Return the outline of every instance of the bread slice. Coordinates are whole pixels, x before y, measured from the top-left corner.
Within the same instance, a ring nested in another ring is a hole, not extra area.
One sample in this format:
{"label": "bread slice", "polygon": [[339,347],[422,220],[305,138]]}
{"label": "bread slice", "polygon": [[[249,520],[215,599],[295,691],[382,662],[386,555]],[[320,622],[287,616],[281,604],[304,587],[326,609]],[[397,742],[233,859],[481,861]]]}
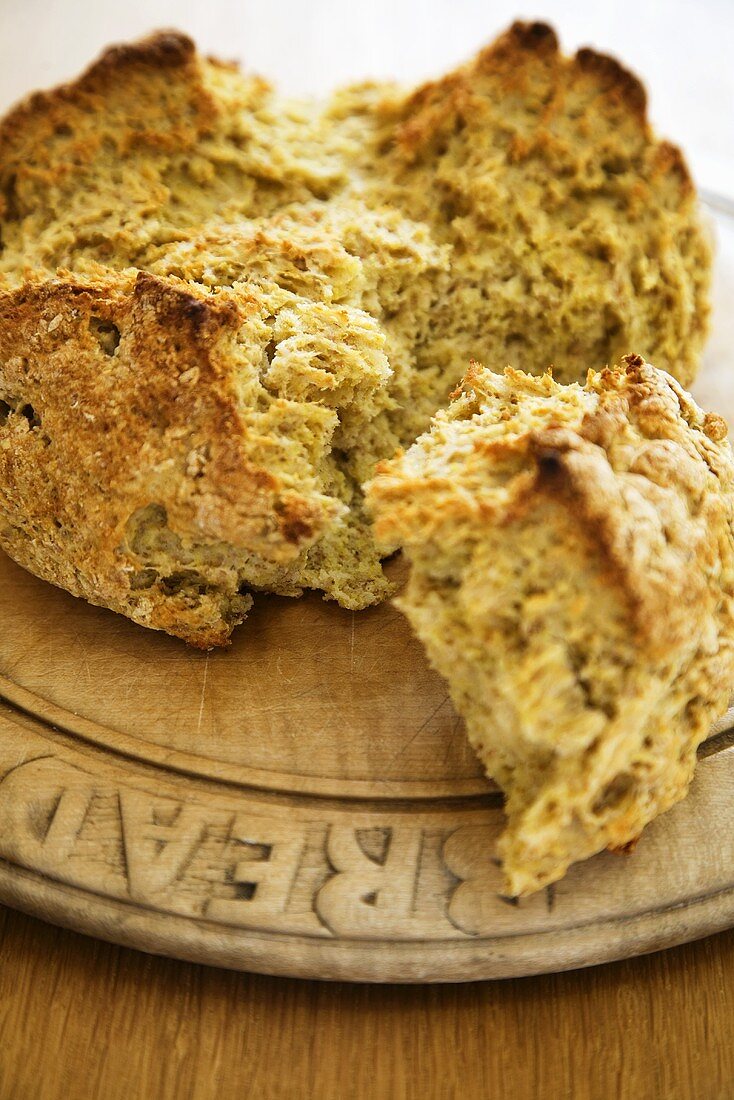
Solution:
{"label": "bread slice", "polygon": [[633,842],[647,823],[685,795],[695,767],[696,749],[727,704],[734,673],[734,465],[722,418],[701,411],[673,377],[630,355],[616,368],[589,374],[584,386],[507,370],[501,375],[473,365],[450,407],[403,456],[382,465],[367,492],[380,536],[403,544],[411,563],[410,580],[399,602],[448,686],[484,768],[506,791],[508,822],[499,846],[509,894],[527,894],[563,876],[570,864],[607,847],[617,849]]}
{"label": "bread slice", "polygon": [[[378,85],[347,89],[322,105],[281,100],[263,80],[197,54],[190,40],[172,31],[108,51],[79,81],[27,100],[0,122],[0,444],[0,546],[34,572],[72,591],[201,645],[224,643],[257,589],[295,594],[311,586],[352,609],[383,598],[388,593],[359,487],[380,460],[413,441],[458,382],[471,355],[541,371],[554,362],[558,378],[571,380],[635,345],[687,382],[695,372],[707,324],[710,248],[683,158],[648,127],[642,86],[615,62],[586,50],[564,59],[552,31],[542,24],[517,24],[466,67],[412,93]],[[131,535],[141,516],[160,532],[142,541]],[[185,400],[175,378],[191,378]],[[74,379],[75,405],[61,377]]]}

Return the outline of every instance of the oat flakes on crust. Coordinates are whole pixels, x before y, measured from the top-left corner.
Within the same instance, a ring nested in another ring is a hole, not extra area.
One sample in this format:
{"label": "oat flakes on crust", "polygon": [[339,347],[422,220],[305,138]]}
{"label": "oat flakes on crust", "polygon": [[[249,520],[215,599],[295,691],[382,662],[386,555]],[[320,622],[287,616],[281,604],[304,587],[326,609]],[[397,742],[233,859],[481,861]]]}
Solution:
{"label": "oat flakes on crust", "polygon": [[723,419],[701,411],[673,377],[630,355],[619,367],[589,374],[585,385],[560,386],[550,375],[534,377],[510,369],[499,375],[473,365],[452,403],[404,456],[383,464],[367,492],[380,536],[402,543],[411,562],[411,576],[400,603],[448,686],[484,767],[506,792],[508,823],[499,847],[509,894],[527,894],[561,877],[571,864],[607,847],[617,849],[633,841],[648,822],[686,795],[695,765],[697,747],[726,708],[734,673],[734,465]]}
{"label": "oat flakes on crust", "polygon": [[[346,89],[324,105],[280,99],[265,81],[198,54],[188,38],[172,31],[108,51],[80,80],[22,103],[0,123],[0,543],[20,563],[69,590],[202,645],[223,643],[258,589],[297,594],[310,586],[348,607],[363,607],[388,593],[359,488],[379,460],[414,441],[463,374],[470,355],[539,372],[554,362],[557,378],[573,380],[635,346],[687,383],[695,372],[708,320],[709,245],[683,158],[648,127],[642,86],[615,62],[587,50],[565,59],[549,27],[518,23],[467,66],[412,93],[382,84]],[[74,378],[77,405],[59,379]],[[175,376],[193,379],[183,398]]]}

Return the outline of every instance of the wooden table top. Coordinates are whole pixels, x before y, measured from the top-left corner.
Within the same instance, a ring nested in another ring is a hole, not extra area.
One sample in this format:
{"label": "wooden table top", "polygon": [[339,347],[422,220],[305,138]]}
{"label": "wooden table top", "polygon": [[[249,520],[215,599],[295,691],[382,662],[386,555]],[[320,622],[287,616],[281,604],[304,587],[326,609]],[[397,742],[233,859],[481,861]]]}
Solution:
{"label": "wooden table top", "polygon": [[[734,1013],[734,931],[663,953],[584,971],[502,982],[440,987],[384,987],[333,985],[238,974],[153,957],[100,943],[0,908],[0,1100],[164,1100],[304,1098],[319,1100],[503,1097],[512,1100],[730,1100],[734,1095],[734,1048],[729,1034]],[[448,4],[426,0],[416,34],[415,7],[386,0],[344,8],[338,20],[326,0],[306,5],[287,0],[276,8],[216,1],[190,7],[183,24],[209,50],[241,57],[291,90],[314,90],[374,72],[416,79],[469,55],[517,12],[513,2]],[[661,129],[685,144],[702,184],[730,193],[734,177],[731,143],[721,141],[729,120],[734,68],[727,62],[734,8],[721,3],[707,5],[709,19],[682,0],[656,10],[633,1],[593,8],[586,0],[545,0],[539,13],[556,21],[569,48],[586,41],[617,53],[644,72],[652,93],[653,114]],[[183,21],[181,5],[168,0],[131,0],[123,6],[80,1],[71,20],[67,5],[29,0],[0,6],[0,106],[33,88],[70,76],[106,43]]]}
{"label": "wooden table top", "polygon": [[402,1100],[463,1097],[565,1100],[727,1100],[734,1095],[734,1053],[729,1035],[734,1011],[734,931],[669,951],[585,971],[502,982],[434,987],[385,987],[307,982],[233,973],[148,956],[65,932],[6,909],[0,909],[0,1100],[227,1100],[231,1097]]}

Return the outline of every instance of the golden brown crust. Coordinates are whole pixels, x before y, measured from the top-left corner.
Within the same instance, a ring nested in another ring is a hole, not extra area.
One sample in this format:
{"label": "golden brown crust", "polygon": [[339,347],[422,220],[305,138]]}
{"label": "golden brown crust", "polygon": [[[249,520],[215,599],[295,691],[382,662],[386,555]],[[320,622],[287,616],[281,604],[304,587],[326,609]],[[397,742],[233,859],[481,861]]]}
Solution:
{"label": "golden brown crust", "polygon": [[536,60],[552,75],[556,95],[544,106],[543,121],[547,127],[563,112],[565,105],[560,91],[575,87],[581,77],[591,78],[597,93],[608,99],[610,105],[623,110],[636,119],[646,137],[651,136],[647,115],[647,97],[643,84],[613,57],[599,53],[589,48],[581,48],[572,59],[562,55],[555,32],[547,24],[515,22],[509,30],[477,55],[476,59],[440,80],[423,85],[407,100],[403,109],[406,120],[396,132],[395,140],[405,156],[414,157],[422,147],[431,141],[444,125],[471,113],[477,101],[476,88],[477,76],[483,73],[502,80],[504,93],[527,92],[529,67]]}
{"label": "golden brown crust", "polygon": [[192,40],[178,31],[159,31],[136,42],[115,45],[108,48],[75,80],[48,90],[34,92],[19,103],[5,115],[0,124],[0,152],[4,161],[15,135],[24,136],[31,116],[55,114],[57,108],[64,108],[92,93],[103,93],[128,75],[128,70],[141,68],[153,72],[182,68],[190,71],[194,68],[196,49]]}
{"label": "golden brown crust", "polygon": [[[41,141],[55,130],[63,136],[67,132],[75,108],[87,109],[96,104],[112,89],[117,89],[134,74],[138,77],[169,78],[173,70],[177,82],[187,82],[200,87],[199,106],[205,108],[203,115],[210,115],[215,103],[204,96],[198,72],[198,62],[195,45],[187,36],[175,31],[161,31],[139,41],[110,47],[76,80],[47,91],[35,92],[17,105],[0,122],[0,163],[3,179],[19,163],[24,149],[32,148],[36,157],[41,151]],[[134,109],[134,97],[130,105]]]}
{"label": "golden brown crust", "polygon": [[529,23],[515,22],[508,30],[480,52],[472,62],[437,80],[422,85],[407,98],[401,111],[408,119],[396,132],[395,141],[406,155],[411,155],[438,129],[441,122],[449,119],[466,107],[471,107],[473,86],[476,72],[486,71],[495,74],[502,69],[510,79],[523,80],[523,68],[529,53],[544,59],[551,59],[560,56],[557,36],[550,26],[539,22]]}
{"label": "golden brown crust", "polygon": [[139,41],[114,45],[106,49],[76,82],[79,87],[87,89],[98,87],[112,75],[112,79],[117,80],[121,72],[133,65],[140,65],[162,69],[172,68],[187,64],[193,60],[196,54],[196,47],[191,38],[175,29],[155,31]]}
{"label": "golden brown crust", "polygon": [[617,59],[597,52],[589,48],[582,48],[575,54],[574,63],[581,72],[592,75],[599,80],[601,93],[608,96],[615,101],[623,103],[647,126],[647,96],[644,86],[637,77],[622,66]]}
{"label": "golden brown crust", "polygon": [[134,573],[146,567],[129,543],[129,524],[140,511],[154,506],[165,511],[168,527],[179,536],[207,547],[221,543],[275,563],[293,560],[331,525],[337,506],[311,487],[288,484],[258,457],[244,425],[232,346],[253,302],[243,295],[196,296],[188,286],[141,273],[85,282],[32,285],[0,296],[0,390],[6,411],[0,446],[0,538],[15,556],[25,543],[25,563],[35,572],[87,598],[125,612],[138,621],[174,632],[199,645],[222,644],[239,616],[239,575],[234,567],[206,592],[191,592],[171,601],[165,576],[143,590],[131,587]]}

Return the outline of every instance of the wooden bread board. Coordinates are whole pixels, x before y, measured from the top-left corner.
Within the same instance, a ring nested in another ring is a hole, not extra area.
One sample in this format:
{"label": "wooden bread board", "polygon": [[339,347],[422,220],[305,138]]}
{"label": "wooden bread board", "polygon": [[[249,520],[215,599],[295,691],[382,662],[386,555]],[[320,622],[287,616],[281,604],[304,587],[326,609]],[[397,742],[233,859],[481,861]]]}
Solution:
{"label": "wooden bread board", "polygon": [[[483,778],[439,677],[430,670],[405,621],[390,604],[353,615],[310,595],[300,600],[261,598],[229,651],[203,654],[52,588],[0,557],[0,901],[57,923],[121,944],[191,960],[267,973],[374,981],[454,981],[522,975],[588,965],[680,943],[734,923],[734,715],[723,718],[706,744],[690,797],[650,826],[632,856],[603,854],[573,869],[562,882],[520,903],[501,897],[499,871],[491,856],[503,819],[500,794]],[[696,396],[734,423],[734,323],[728,311],[734,288],[734,221],[717,214],[719,246],[714,333]]]}

